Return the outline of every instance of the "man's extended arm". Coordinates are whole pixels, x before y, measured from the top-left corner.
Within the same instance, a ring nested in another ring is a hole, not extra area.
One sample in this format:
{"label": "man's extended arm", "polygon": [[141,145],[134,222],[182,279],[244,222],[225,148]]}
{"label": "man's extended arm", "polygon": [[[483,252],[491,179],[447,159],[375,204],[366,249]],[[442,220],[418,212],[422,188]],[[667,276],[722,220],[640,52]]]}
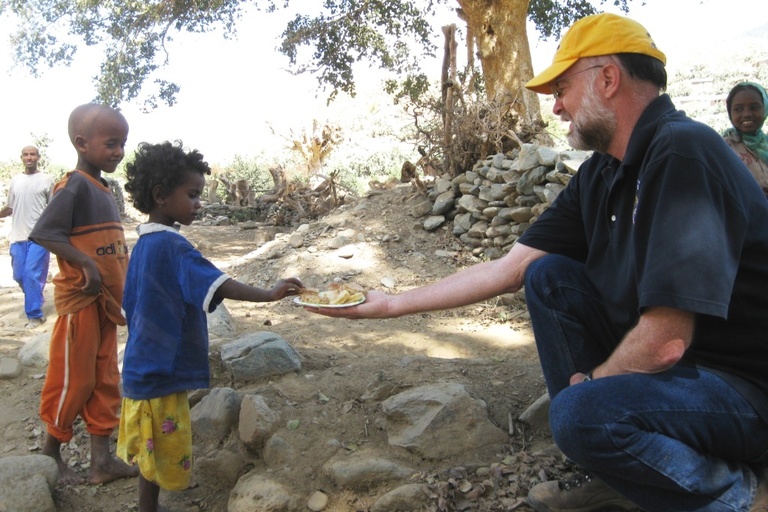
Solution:
{"label": "man's extended arm", "polygon": [[328,308],[306,308],[312,311],[328,316],[350,318],[392,318],[422,312],[449,309],[476,303],[506,293],[517,291],[523,286],[525,272],[529,264],[547,253],[516,243],[508,254],[499,259],[474,265],[429,285],[395,295],[374,291],[369,292],[364,303],[356,307],[334,309]]}

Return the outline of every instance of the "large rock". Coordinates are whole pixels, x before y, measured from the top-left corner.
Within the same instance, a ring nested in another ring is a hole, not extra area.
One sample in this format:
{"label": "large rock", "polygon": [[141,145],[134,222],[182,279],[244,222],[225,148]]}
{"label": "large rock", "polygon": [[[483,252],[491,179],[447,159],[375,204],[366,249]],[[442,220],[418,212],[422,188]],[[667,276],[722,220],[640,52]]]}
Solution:
{"label": "large rock", "polygon": [[293,495],[290,489],[275,481],[268,479],[258,472],[252,472],[243,476],[231,492],[228,502],[227,512],[252,512],[256,511],[269,512],[292,512],[303,510],[302,501],[297,496]]}
{"label": "large rock", "polygon": [[245,395],[241,403],[238,428],[240,438],[247,447],[255,451],[260,450],[267,438],[276,430],[280,417],[279,413],[271,410],[263,397],[258,395]]}
{"label": "large rock", "polygon": [[53,458],[42,455],[29,455],[27,456],[10,456],[0,458],[0,511],[7,512],[55,512],[56,508],[51,494],[55,487],[59,477],[58,467]]}
{"label": "large rock", "polygon": [[215,388],[197,404],[190,411],[193,433],[206,443],[217,444],[227,436],[237,422],[242,398],[234,389],[226,388]]}
{"label": "large rock", "polygon": [[207,454],[195,459],[194,468],[194,473],[195,481],[204,487],[209,487],[214,490],[218,489],[222,487],[228,488],[232,488],[236,485],[241,472],[248,462],[246,458],[240,453],[224,449],[216,449]]}
{"label": "large rock", "polygon": [[48,365],[49,359],[50,333],[42,333],[32,338],[20,348],[18,357],[22,365],[27,367],[44,368]]}
{"label": "large rock", "polygon": [[549,430],[549,416],[550,398],[548,393],[544,393],[518,417],[519,420],[531,426],[535,430]]}
{"label": "large rock", "polygon": [[381,512],[427,510],[432,503],[429,490],[425,484],[407,484],[396,488],[380,497],[371,509],[371,512]]}
{"label": "large rock", "polygon": [[485,457],[491,456],[502,448],[507,439],[507,434],[492,424],[489,419],[485,402],[472,398],[460,383],[444,383],[413,388],[389,398],[382,403],[382,409],[386,416],[388,440],[391,445],[403,447],[423,457],[431,459],[444,459],[460,455]]}
{"label": "large rock", "polygon": [[394,480],[408,479],[414,473],[413,469],[395,462],[381,458],[371,453],[365,452],[358,452],[352,455],[344,455],[330,460],[324,466],[324,471],[339,487],[352,489],[363,490]]}
{"label": "large rock", "polygon": [[15,378],[19,376],[21,372],[21,366],[18,360],[14,358],[8,358],[2,357],[0,360],[0,380],[11,379]]}
{"label": "large rock", "polygon": [[275,434],[270,437],[265,443],[261,455],[265,463],[272,468],[276,468],[290,465],[295,460],[297,453],[291,444],[282,437]]}
{"label": "large rock", "polygon": [[436,216],[445,214],[453,208],[455,200],[454,194],[452,190],[447,191],[442,193],[436,198],[431,211],[431,215]]}
{"label": "large rock", "polygon": [[301,366],[300,356],[282,337],[270,332],[259,332],[246,335],[221,346],[221,361],[232,373],[235,380],[248,381],[255,380],[300,370]]}
{"label": "large rock", "polygon": [[219,304],[213,312],[207,314],[207,323],[209,335],[212,339],[232,339],[236,334],[236,332],[232,318],[228,310],[224,304]]}

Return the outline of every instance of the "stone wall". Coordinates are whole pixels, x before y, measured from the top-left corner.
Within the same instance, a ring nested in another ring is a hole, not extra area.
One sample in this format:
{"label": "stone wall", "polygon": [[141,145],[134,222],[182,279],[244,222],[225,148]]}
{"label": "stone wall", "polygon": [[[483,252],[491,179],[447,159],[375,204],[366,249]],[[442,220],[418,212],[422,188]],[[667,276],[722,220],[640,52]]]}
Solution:
{"label": "stone wall", "polygon": [[558,149],[530,144],[526,144],[521,148],[505,154],[500,153],[478,162],[473,169],[452,179],[441,177],[436,179],[428,197],[432,205],[431,211],[424,211],[423,229],[432,231],[449,224],[453,233],[478,256],[494,260],[506,253],[518,238],[554,200],[583,162],[590,156],[591,152]]}

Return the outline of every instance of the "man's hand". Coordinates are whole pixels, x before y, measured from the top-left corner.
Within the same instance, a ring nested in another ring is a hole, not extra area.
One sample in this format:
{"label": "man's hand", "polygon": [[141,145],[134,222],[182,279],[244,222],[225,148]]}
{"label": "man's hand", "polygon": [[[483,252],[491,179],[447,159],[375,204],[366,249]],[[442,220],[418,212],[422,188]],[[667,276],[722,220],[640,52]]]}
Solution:
{"label": "man's hand", "polygon": [[589,375],[584,373],[576,373],[571,376],[570,381],[570,385],[573,385],[585,382],[593,379],[594,378]]}
{"label": "man's hand", "polygon": [[383,292],[373,290],[367,293],[365,302],[355,306],[336,308],[325,308],[321,307],[303,306],[309,311],[320,314],[325,316],[351,319],[372,318],[390,318],[389,309],[389,300],[391,296]]}

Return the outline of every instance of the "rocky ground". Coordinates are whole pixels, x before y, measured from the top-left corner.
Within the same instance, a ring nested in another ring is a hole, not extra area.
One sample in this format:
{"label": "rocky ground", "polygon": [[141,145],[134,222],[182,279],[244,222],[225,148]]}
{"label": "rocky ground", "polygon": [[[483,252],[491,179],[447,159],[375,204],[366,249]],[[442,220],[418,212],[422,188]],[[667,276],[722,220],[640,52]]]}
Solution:
{"label": "rocky ground", "polygon": [[[417,469],[408,481],[424,484],[430,493],[430,510],[530,510],[523,502],[529,484],[556,476],[565,469],[545,429],[530,429],[515,419],[546,391],[522,298],[510,296],[460,309],[389,320],[353,321],[326,318],[311,314],[288,299],[268,304],[225,302],[238,334],[268,330],[284,338],[302,357],[302,371],[261,382],[238,383],[215,371],[213,384],[250,392],[256,390],[283,402],[282,419],[293,425],[292,443],[300,452],[299,463],[273,468],[254,456],[247,468],[288,481],[294,493],[308,497],[318,490],[329,497],[328,511],[368,511],[383,491],[373,483],[365,490],[341,488],[322,475],[329,439],[334,439],[342,453],[365,449],[377,454],[389,452],[386,436],[377,426],[381,413],[378,404],[361,399],[376,383],[387,382],[394,388],[406,389],[432,383],[459,382],[473,397],[487,402],[489,419],[510,436],[506,447],[482,463],[464,460],[424,460],[411,456],[411,466]],[[260,230],[244,230],[237,226],[190,226],[182,231],[209,258],[239,280],[266,287],[279,277],[298,276],[309,286],[322,289],[335,279],[355,282],[367,288],[400,291],[438,279],[476,261],[447,230],[427,233],[408,211],[420,199],[410,187],[402,185],[353,202],[302,229],[277,235],[283,243],[259,245]],[[45,368],[23,367],[20,376],[0,381],[0,456],[39,453],[44,432],[36,413]],[[56,317],[48,300],[48,323],[32,331],[25,330],[22,315],[23,297],[10,276],[10,264],[6,246],[0,252],[0,357],[13,358],[28,341],[50,330]],[[58,487],[53,495],[59,511],[136,510],[136,481],[125,480],[103,485]],[[199,470],[194,487],[186,492],[161,494],[161,502],[176,511],[226,511],[230,491],[240,475]],[[80,424],[77,435],[64,454],[78,470],[86,472],[89,447]],[[136,221],[126,220],[130,246]],[[239,447],[224,443],[219,449],[233,451]],[[216,344],[225,340],[212,340],[212,356],[215,360]]]}

